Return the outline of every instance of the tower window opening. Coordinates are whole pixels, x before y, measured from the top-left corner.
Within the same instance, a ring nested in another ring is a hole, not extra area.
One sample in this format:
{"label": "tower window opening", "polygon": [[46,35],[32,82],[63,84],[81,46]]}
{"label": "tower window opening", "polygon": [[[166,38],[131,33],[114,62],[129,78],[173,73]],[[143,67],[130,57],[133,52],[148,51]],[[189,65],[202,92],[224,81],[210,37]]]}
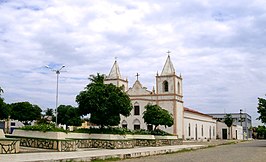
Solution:
{"label": "tower window opening", "polygon": [[169,90],[169,86],[167,81],[164,81],[163,84],[163,88],[164,92],[168,92]]}

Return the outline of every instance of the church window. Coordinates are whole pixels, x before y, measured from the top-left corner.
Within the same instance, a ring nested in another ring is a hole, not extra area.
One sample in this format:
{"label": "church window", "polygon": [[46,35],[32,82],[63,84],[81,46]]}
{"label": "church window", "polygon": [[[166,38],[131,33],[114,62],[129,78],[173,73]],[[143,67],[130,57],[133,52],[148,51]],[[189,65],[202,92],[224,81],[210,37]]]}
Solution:
{"label": "church window", "polygon": [[215,127],[213,125],[213,135],[215,138]]}
{"label": "church window", "polygon": [[167,86],[169,86],[167,81],[164,81],[163,84],[163,90],[164,92],[168,92],[169,91],[169,87]]}
{"label": "church window", "polygon": [[196,123],[195,130],[195,140],[199,139],[198,138],[198,132],[197,125]]}
{"label": "church window", "polygon": [[140,125],[139,124],[135,124],[134,126],[134,130],[140,130]]}
{"label": "church window", "polygon": [[138,103],[136,102],[134,105],[134,115],[140,115],[140,107]]}
{"label": "church window", "polygon": [[181,94],[181,89],[179,81],[178,84],[178,94]]}
{"label": "church window", "polygon": [[149,125],[151,124],[147,125],[147,130],[152,131],[153,129],[153,125]]}
{"label": "church window", "polygon": [[190,124],[189,122],[188,131],[188,136],[192,135],[191,134],[191,129]]}
{"label": "church window", "polygon": [[127,123],[124,119],[122,123],[122,128],[127,128]]}
{"label": "church window", "polygon": [[202,133],[202,136],[204,136],[204,133],[203,124],[201,129]]}
{"label": "church window", "polygon": [[140,128],[140,121],[137,119],[136,118],[133,122],[134,128],[134,130],[139,130]]}
{"label": "church window", "polygon": [[210,125],[209,131],[209,135],[210,137],[209,138],[211,139],[211,127]]}
{"label": "church window", "polygon": [[122,85],[121,87],[123,92],[125,92],[125,85]]}

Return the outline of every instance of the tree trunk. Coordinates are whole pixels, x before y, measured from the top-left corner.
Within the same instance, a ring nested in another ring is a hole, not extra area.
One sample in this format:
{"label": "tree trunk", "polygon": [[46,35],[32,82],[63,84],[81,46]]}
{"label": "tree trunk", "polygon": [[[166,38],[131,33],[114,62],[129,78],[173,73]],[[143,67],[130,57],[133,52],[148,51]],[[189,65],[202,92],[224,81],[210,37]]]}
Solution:
{"label": "tree trunk", "polygon": [[159,125],[155,125],[154,130],[156,130]]}

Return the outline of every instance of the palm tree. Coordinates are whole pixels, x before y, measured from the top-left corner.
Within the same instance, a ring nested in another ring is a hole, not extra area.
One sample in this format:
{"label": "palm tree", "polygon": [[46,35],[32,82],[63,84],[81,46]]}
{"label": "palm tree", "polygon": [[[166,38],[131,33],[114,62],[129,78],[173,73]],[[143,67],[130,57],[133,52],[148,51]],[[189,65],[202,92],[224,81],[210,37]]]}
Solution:
{"label": "palm tree", "polygon": [[100,85],[104,84],[105,76],[105,75],[97,73],[97,75],[90,75],[90,77],[88,78],[91,82],[92,83],[88,84],[86,88],[89,89],[95,85]]}
{"label": "palm tree", "polygon": [[231,134],[231,127],[233,123],[232,115],[230,114],[226,114],[225,117],[224,122],[227,126],[229,129],[229,136],[230,140],[232,135]]}
{"label": "palm tree", "polygon": [[104,83],[105,76],[106,75],[97,73],[97,75],[90,75],[89,79],[91,82],[95,84],[100,83],[98,84]]}
{"label": "palm tree", "polygon": [[4,93],[3,89],[0,87],[0,96],[2,92],[3,93]]}

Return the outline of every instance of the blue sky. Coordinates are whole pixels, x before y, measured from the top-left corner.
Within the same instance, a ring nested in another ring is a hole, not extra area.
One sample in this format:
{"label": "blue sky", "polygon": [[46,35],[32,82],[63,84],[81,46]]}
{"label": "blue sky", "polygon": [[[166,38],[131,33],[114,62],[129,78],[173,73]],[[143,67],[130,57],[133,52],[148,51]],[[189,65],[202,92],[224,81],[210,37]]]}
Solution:
{"label": "blue sky", "polygon": [[258,123],[257,119],[257,97],[265,97],[266,69],[265,61],[266,57],[266,2],[262,0],[249,1],[245,0],[226,1],[194,0],[146,0],[125,1],[119,0],[107,1],[80,0],[76,1],[70,0],[0,0],[0,86],[5,90],[3,96],[7,103],[26,101],[39,105],[43,109],[55,107],[56,75],[44,67],[48,65],[55,69],[65,65],[65,72],[60,73],[59,88],[59,104],[68,104],[76,106],[75,97],[89,82],[87,78],[92,74],[101,73],[108,74],[116,56],[118,61],[122,75],[129,80],[130,88],[136,79],[136,73],[140,74],[139,81],[150,90],[154,85],[157,71],[161,72],[169,49],[171,53],[171,58],[177,73],[183,75],[184,105],[205,113],[229,112],[238,112],[241,108],[252,116],[254,124]]}

